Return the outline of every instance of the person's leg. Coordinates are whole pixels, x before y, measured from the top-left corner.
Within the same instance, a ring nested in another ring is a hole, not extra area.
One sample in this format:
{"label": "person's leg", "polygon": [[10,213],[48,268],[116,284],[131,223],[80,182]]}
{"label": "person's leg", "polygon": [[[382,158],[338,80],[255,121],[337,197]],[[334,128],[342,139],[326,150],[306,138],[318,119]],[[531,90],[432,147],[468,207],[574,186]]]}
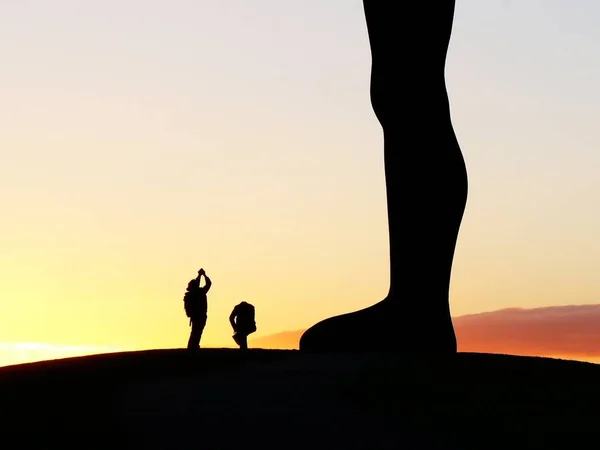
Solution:
{"label": "person's leg", "polygon": [[188,342],[188,350],[195,350],[199,348],[202,335],[207,319],[206,316],[196,317],[192,318],[192,325],[190,335]]}
{"label": "person's leg", "polygon": [[206,315],[199,318],[197,327],[198,327],[197,347],[200,347],[200,343],[203,332],[204,329],[207,321],[207,317]]}
{"label": "person's leg", "polygon": [[199,329],[198,325],[196,321],[192,319],[192,324],[187,349],[190,350],[194,350],[198,348],[200,339]]}
{"label": "person's leg", "polygon": [[245,333],[239,333],[238,336],[238,338],[240,349],[246,349],[248,348],[247,343],[247,334]]}
{"label": "person's leg", "polygon": [[[371,101],[375,114],[383,129],[390,258],[390,285],[387,297],[369,308],[322,321],[306,331],[300,341],[300,350],[319,351],[378,350],[428,352],[456,352],[456,340],[450,315],[448,294],[452,264],[457,237],[467,198],[467,176],[464,161],[452,126],[444,73],[446,56],[453,22],[455,0],[441,0],[432,5],[427,2],[403,2],[400,7],[394,3],[377,0],[363,0],[372,58],[371,79]],[[357,280],[366,283],[370,280]]]}

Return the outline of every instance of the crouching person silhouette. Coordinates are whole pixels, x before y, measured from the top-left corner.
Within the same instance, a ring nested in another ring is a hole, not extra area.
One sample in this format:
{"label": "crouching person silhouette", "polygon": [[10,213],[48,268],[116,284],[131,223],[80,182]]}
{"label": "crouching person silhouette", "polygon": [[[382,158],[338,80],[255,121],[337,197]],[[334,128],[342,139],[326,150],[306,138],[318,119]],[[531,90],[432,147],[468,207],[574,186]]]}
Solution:
{"label": "crouching person silhouette", "polygon": [[234,331],[233,340],[239,345],[240,349],[247,349],[247,336],[257,330],[255,319],[255,310],[254,306],[244,301],[235,306],[229,318],[230,323]]}
{"label": "crouching person silhouette", "polygon": [[[184,298],[184,306],[187,316],[190,320],[191,330],[187,348],[191,351],[197,350],[200,346],[200,341],[207,319],[207,294],[212,284],[211,280],[206,274],[204,269],[199,269],[197,277],[189,282]],[[205,285],[200,287],[201,278],[203,275],[205,279]]]}

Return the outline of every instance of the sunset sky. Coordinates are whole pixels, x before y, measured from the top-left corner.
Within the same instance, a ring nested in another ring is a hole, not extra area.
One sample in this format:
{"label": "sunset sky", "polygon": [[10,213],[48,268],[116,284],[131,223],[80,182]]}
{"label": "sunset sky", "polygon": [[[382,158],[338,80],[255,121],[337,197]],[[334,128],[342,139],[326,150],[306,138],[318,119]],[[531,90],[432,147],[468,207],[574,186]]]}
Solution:
{"label": "sunset sky", "polygon": [[[213,281],[203,346],[234,346],[227,318],[234,305],[245,299],[257,307],[258,337],[305,328],[326,317],[374,304],[388,289],[388,250],[381,129],[369,102],[370,51],[361,0],[170,0],[110,0],[87,2],[76,0],[0,1],[0,274],[0,365],[100,351],[184,347],[189,331],[182,300],[187,283],[203,266]],[[461,316],[512,308],[539,308],[600,303],[600,132],[597,125],[600,108],[600,4],[591,0],[558,1],[458,0],[447,65],[447,80],[454,124],[469,171],[470,193],[457,247],[451,289],[451,314]]]}

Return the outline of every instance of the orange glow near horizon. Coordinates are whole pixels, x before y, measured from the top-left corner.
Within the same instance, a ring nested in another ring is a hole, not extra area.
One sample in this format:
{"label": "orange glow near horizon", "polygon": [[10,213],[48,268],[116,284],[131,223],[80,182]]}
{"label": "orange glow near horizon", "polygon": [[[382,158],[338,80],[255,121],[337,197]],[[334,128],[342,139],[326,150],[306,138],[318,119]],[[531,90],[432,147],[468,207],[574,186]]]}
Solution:
{"label": "orange glow near horizon", "polygon": [[[537,356],[600,363],[600,305],[571,305],[567,306],[535,308],[530,309],[512,308],[484,313],[460,316],[453,319],[458,345],[458,352],[493,353],[527,356]],[[297,349],[300,337],[305,330],[295,330],[257,337],[250,341],[252,345],[267,348]]]}
{"label": "orange glow near horizon", "polygon": [[[600,305],[573,305],[569,306],[526,309],[514,308],[453,318],[460,352],[493,353],[527,356],[538,356],[596,363],[600,363]],[[82,356],[94,354],[141,350],[133,348],[71,346],[34,343],[0,343],[0,366],[75,356]],[[304,329],[251,337],[249,341],[251,347],[271,349],[298,349],[299,341]],[[217,347],[230,348],[235,346],[230,345]]]}

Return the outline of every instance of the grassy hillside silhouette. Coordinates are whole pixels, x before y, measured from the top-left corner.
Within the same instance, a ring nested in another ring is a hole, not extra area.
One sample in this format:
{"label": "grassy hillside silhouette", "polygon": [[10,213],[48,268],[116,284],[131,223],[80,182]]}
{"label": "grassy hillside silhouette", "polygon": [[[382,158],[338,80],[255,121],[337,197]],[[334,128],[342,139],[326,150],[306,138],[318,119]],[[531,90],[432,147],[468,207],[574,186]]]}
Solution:
{"label": "grassy hillside silhouette", "polygon": [[376,355],[352,356],[311,356],[296,351],[204,349],[194,358],[180,350],[159,350],[98,355],[10,366],[0,369],[0,391],[5,440],[14,435],[23,446],[36,445],[70,447],[121,448],[234,448],[252,444],[262,448],[325,448],[338,445],[348,448],[402,448],[457,448],[586,448],[600,417],[599,365],[552,359],[466,353],[446,358],[383,357]]}

